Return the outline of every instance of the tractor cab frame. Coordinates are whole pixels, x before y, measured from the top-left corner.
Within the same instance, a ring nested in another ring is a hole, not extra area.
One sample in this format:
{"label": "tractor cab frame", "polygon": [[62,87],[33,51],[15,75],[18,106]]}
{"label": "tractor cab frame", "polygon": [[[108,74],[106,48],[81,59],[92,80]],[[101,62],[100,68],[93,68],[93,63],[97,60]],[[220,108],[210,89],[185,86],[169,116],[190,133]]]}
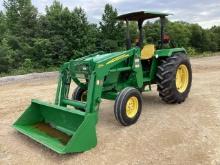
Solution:
{"label": "tractor cab frame", "polygon": [[160,18],[160,25],[161,23],[160,30],[160,43],[159,48],[161,49],[163,48],[164,40],[164,29],[166,16],[172,15],[168,13],[151,12],[147,11],[139,11],[137,12],[130,13],[122,15],[121,15],[116,18],[119,20],[126,21],[126,27],[127,31],[126,36],[126,48],[129,49],[131,48],[131,40],[129,26],[129,21],[137,21],[139,32],[139,41],[137,45],[138,47],[142,48],[143,46],[143,39],[144,41],[143,32],[143,22],[146,20],[156,18]]}

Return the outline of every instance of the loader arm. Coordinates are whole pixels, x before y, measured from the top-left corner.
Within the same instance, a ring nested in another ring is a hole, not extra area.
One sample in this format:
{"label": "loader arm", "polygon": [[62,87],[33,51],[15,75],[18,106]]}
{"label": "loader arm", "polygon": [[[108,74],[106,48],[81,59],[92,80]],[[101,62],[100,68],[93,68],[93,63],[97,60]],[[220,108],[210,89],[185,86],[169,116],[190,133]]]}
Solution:
{"label": "loader arm", "polygon": [[[104,96],[110,94],[108,89],[110,86],[107,81],[109,79],[115,79],[115,81],[118,81],[120,72],[133,72],[136,78],[131,82],[140,89],[143,84],[142,68],[140,62],[140,49],[136,48],[130,50],[116,53],[115,54],[101,55],[93,55],[91,59],[92,60],[88,60],[90,56],[81,60],[74,61],[74,59],[68,63],[66,63],[61,67],[55,102],[56,105],[63,106],[71,105],[77,108],[85,109],[86,113],[92,113],[97,111],[103,95]],[[87,103],[68,99],[71,79],[79,86],[87,90]],[[84,77],[84,83],[80,82],[80,78]],[[110,75],[118,75],[117,77],[113,77]],[[114,95],[116,96],[118,91],[116,91]],[[105,56],[103,58],[98,56]]]}

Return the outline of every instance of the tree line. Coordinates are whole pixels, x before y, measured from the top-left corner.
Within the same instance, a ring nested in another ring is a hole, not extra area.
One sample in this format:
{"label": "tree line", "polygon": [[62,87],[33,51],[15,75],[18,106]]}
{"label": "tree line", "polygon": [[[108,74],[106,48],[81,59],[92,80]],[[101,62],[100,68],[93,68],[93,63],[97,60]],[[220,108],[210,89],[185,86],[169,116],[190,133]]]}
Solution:
{"label": "tree line", "polygon": [[[82,8],[78,7],[71,10],[63,6],[60,2],[55,0],[52,5],[45,8],[45,14],[39,14],[37,8],[31,4],[31,0],[4,0],[4,11],[0,11],[0,73],[13,71],[14,70],[27,70],[27,72],[33,69],[40,68],[45,69],[59,66],[68,60],[84,56],[97,51],[111,52],[118,51],[125,49],[125,24],[116,20],[118,14],[117,10],[111,4],[106,4],[103,13],[101,21],[97,24],[90,23],[85,12]],[[184,22],[171,22],[167,20],[165,31],[180,47],[184,47],[192,53],[208,51],[220,51],[220,26],[214,26],[210,29],[204,29],[197,24],[191,24]],[[147,21],[144,25],[144,32],[146,42],[153,42],[155,43],[159,41],[160,28],[159,21],[151,22]],[[133,21],[130,25],[131,38],[133,42],[138,37],[137,26]]]}

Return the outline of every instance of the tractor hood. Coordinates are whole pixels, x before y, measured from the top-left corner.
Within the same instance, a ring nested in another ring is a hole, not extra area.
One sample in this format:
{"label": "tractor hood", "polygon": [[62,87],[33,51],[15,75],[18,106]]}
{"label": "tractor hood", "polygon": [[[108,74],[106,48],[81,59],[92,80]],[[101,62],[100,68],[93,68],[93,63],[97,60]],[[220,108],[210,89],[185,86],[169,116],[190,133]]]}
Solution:
{"label": "tractor hood", "polygon": [[95,63],[96,63],[110,59],[109,60],[112,58],[114,58],[122,54],[130,52],[128,51],[120,51],[122,52],[118,52],[103,54],[102,52],[89,55],[82,58],[80,58],[72,61],[78,62],[82,61],[86,62],[90,62],[91,61]]}
{"label": "tractor hood", "polygon": [[114,59],[121,56],[121,55],[130,54],[135,49],[131,49],[127,51],[116,52],[112,53],[103,54],[103,52],[100,52],[93,54],[80,58],[73,60],[70,61],[70,66],[72,71],[74,72],[80,69],[81,70],[88,70],[86,69],[87,67],[89,71],[90,70],[94,70],[95,65],[98,64],[104,63]]}
{"label": "tractor hood", "polygon": [[[118,52],[110,53],[103,54],[105,53],[101,52],[100,52],[93,54],[80,58],[73,60],[70,61],[69,69],[72,76],[72,77],[76,77],[80,78],[82,75],[83,73],[83,77],[87,77],[88,78],[90,74],[91,76],[92,71],[94,71],[95,67],[99,66],[103,66],[108,63],[108,64],[112,63],[111,64],[129,56],[130,53],[137,49],[130,49],[130,50]],[[79,75],[81,76],[76,76]]]}

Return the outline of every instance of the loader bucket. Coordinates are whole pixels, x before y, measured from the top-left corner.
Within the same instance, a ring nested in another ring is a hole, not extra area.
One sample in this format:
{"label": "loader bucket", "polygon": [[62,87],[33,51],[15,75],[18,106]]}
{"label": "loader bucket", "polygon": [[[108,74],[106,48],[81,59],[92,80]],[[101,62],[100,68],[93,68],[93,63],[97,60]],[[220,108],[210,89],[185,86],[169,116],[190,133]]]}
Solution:
{"label": "loader bucket", "polygon": [[36,100],[32,100],[32,103],[16,122],[12,125],[15,129],[27,136],[42,144],[58,153],[62,154],[74,152],[82,152],[90,149],[96,146],[97,142],[96,133],[97,113],[88,113],[84,112],[74,109],[69,109],[65,107],[55,105],[46,103]]}

